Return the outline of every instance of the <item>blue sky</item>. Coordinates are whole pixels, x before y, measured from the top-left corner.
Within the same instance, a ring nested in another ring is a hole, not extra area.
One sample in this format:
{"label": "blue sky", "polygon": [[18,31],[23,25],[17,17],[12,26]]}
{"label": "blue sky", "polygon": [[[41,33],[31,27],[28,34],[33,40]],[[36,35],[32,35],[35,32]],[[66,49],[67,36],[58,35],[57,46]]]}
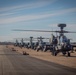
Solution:
{"label": "blue sky", "polygon": [[[56,30],[60,29],[56,26],[61,23],[65,23],[67,24],[67,28],[66,26],[65,30],[74,31],[76,31],[76,0],[0,0],[0,41],[10,41],[14,39],[12,38],[24,38],[32,36],[35,37],[41,36],[46,37],[51,37],[51,34],[53,33],[48,33],[26,32],[15,32],[11,30],[13,29],[30,29],[34,30],[32,29],[51,30]],[[76,41],[76,34],[64,34],[66,35],[71,39],[73,40],[71,41]]]}

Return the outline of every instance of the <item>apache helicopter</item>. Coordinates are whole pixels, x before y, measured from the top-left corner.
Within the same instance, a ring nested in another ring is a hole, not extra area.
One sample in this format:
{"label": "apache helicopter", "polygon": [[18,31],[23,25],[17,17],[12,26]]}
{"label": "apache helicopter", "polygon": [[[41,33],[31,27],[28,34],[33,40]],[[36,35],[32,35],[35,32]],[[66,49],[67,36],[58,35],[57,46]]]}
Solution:
{"label": "apache helicopter", "polygon": [[28,48],[31,48],[35,50],[42,48],[41,47],[40,43],[41,45],[43,41],[41,40],[45,38],[40,37],[36,38],[30,37],[28,45]]}
{"label": "apache helicopter", "polygon": [[[23,46],[24,44],[23,39],[24,38],[16,38],[16,40],[14,44],[14,46],[24,47]],[[20,39],[20,43],[19,41]]]}
{"label": "apache helicopter", "polygon": [[[37,38],[38,42],[36,46],[35,47],[35,48],[38,52],[40,50],[44,51],[45,47],[46,46],[47,46],[47,42],[44,42],[43,39],[50,39],[48,38],[44,38],[40,36],[40,37]],[[47,49],[47,47],[45,48]]]}
{"label": "apache helicopter", "polygon": [[15,46],[19,46],[19,43],[17,39],[16,38],[14,45]]}
{"label": "apache helicopter", "polygon": [[30,37],[30,39],[28,39],[29,41],[27,44],[27,48],[32,48],[33,49],[34,48],[34,44],[33,41],[34,41],[33,37]]}
{"label": "apache helicopter", "polygon": [[[19,47],[21,47],[32,48],[32,50],[34,46],[34,42],[32,41],[36,41],[34,39],[36,38],[31,37],[29,38],[16,38],[18,39],[22,42],[19,43]],[[25,40],[26,42],[24,42]],[[28,41],[29,42],[27,42],[27,41]]]}
{"label": "apache helicopter", "polygon": [[53,50],[51,50],[53,55],[55,56],[60,52],[62,52],[63,55],[68,54],[66,55],[70,56],[70,52],[73,48],[71,44],[69,39],[63,34],[66,33],[76,33],[76,32],[68,31],[63,30],[64,28],[65,26],[66,28],[66,24],[58,24],[58,27],[60,27],[60,31],[53,31],[39,30],[27,30],[15,29],[12,31],[26,31],[39,32],[52,32],[59,33],[59,36],[54,37],[56,36],[52,35],[51,41],[50,45],[51,43],[51,49]]}

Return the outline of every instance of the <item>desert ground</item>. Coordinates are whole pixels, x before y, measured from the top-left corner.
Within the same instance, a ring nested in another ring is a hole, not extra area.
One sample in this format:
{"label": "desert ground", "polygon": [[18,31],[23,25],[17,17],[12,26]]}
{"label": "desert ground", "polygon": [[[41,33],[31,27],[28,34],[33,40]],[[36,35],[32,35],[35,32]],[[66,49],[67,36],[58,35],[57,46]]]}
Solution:
{"label": "desert ground", "polygon": [[[2,45],[4,46],[0,45],[0,75],[76,75],[76,53],[71,54],[71,57],[67,57],[67,56],[65,57],[60,54],[57,56],[56,57],[51,55],[51,53],[49,51],[45,52],[40,52],[42,51],[37,52],[31,49],[22,48],[22,49],[18,47],[15,47],[11,45],[10,47],[10,45],[8,46]],[[23,55],[23,51],[27,51],[25,52],[29,54],[30,55]]]}
{"label": "desert ground", "polygon": [[60,53],[56,56],[52,56],[51,52],[50,51],[44,52],[40,51],[38,52],[35,50],[24,48],[15,47],[12,45],[8,46],[8,47],[11,51],[13,47],[17,52],[18,52],[22,54],[23,54],[23,50],[24,51],[29,54],[29,56],[37,58],[43,60],[48,61],[62,65],[73,68],[76,68],[76,52],[75,50],[72,54],[71,52],[71,57],[64,56]]}

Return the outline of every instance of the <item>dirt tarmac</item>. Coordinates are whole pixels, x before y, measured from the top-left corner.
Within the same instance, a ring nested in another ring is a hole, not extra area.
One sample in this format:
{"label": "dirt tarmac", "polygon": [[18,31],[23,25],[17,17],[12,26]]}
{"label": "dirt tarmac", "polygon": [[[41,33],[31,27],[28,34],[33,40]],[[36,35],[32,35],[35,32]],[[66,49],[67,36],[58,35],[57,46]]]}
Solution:
{"label": "dirt tarmac", "polygon": [[[33,50],[30,50],[28,51],[30,55],[21,55],[23,54],[19,52],[22,52],[22,50],[26,50],[27,49],[22,49],[21,51],[21,49],[17,48],[18,49],[20,50],[17,50],[15,52],[14,48],[12,52],[12,50],[13,46],[9,46],[8,48],[5,46],[0,46],[0,75],[76,75],[76,69],[74,68],[67,67],[62,65],[47,61],[35,58],[36,57],[34,56],[39,57],[39,55],[40,54],[42,54],[40,57],[46,57],[45,54],[47,53],[47,57],[48,57],[48,53],[50,52],[42,53],[41,51],[37,56],[37,54],[33,54],[35,53],[31,51]],[[59,57],[60,56],[56,57],[59,58]],[[53,56],[52,58],[54,58]],[[32,57],[33,56],[35,57]]]}
{"label": "dirt tarmac", "polygon": [[27,52],[31,57],[34,57],[39,59],[48,61],[56,63],[62,65],[73,68],[76,68],[76,52],[74,50],[74,53],[71,53],[71,57],[64,56],[60,53],[56,56],[52,56],[51,52],[48,51],[46,52],[39,51],[39,52],[36,51],[31,49],[23,48],[15,47],[11,45],[12,46],[8,46],[8,47],[11,51],[13,47],[17,52],[18,52],[22,54],[23,54],[23,51]]}

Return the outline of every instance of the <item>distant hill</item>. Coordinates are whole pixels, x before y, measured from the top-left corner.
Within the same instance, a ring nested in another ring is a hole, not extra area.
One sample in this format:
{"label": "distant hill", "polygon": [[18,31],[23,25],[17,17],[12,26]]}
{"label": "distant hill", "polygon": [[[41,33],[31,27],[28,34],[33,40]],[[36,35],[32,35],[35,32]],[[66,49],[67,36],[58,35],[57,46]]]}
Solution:
{"label": "distant hill", "polygon": [[0,42],[0,45],[12,45],[14,43],[12,42]]}

